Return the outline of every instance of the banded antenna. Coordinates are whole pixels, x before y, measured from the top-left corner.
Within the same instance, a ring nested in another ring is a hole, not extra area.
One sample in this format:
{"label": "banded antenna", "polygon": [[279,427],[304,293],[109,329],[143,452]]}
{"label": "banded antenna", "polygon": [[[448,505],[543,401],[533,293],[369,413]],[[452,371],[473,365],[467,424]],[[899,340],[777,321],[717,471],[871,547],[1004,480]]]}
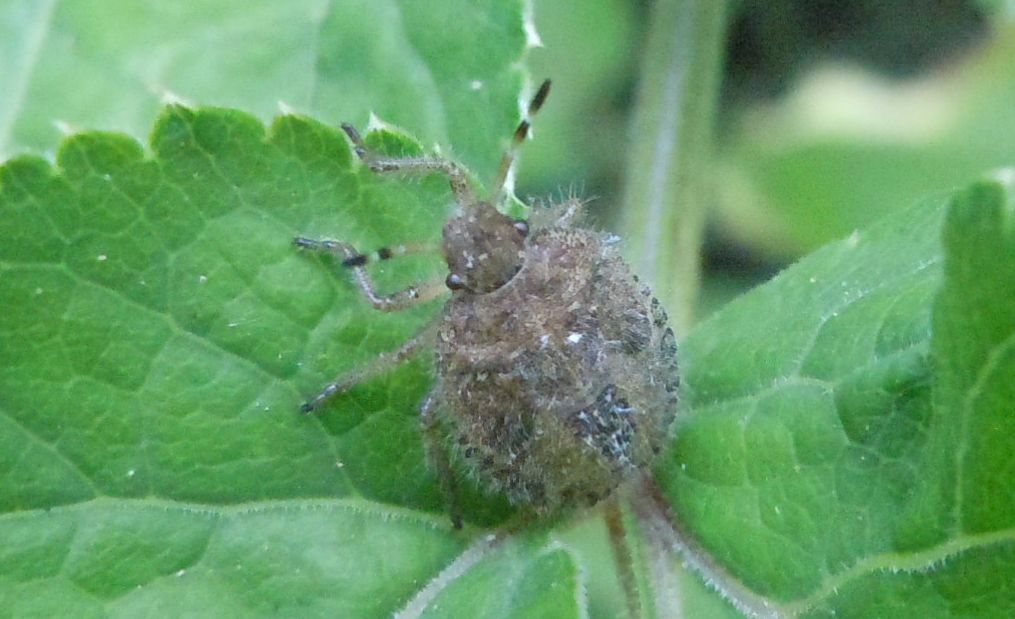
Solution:
{"label": "banded antenna", "polygon": [[546,79],[540,86],[528,105],[525,117],[521,121],[514,132],[510,146],[503,155],[498,173],[492,188],[491,203],[497,204],[500,200],[507,177],[522,143],[527,139],[530,130],[532,120],[545,102],[550,90],[551,80]]}

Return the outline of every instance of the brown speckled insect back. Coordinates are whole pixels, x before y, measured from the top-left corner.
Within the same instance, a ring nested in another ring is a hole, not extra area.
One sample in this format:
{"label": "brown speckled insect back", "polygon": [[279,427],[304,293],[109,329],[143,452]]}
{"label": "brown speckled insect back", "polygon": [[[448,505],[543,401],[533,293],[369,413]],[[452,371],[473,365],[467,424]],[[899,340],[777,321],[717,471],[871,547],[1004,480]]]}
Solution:
{"label": "brown speckled insect back", "polygon": [[[624,480],[648,465],[666,443],[677,405],[678,379],[675,338],[664,311],[619,255],[611,237],[579,226],[584,204],[575,197],[539,211],[529,223],[501,214],[491,202],[476,200],[463,172],[456,164],[437,158],[388,159],[369,152],[353,127],[343,125],[358,154],[375,171],[437,172],[447,175],[461,211],[444,226],[443,251],[450,271],[443,285],[415,286],[388,296],[377,295],[365,268],[370,258],[344,243],[296,238],[297,246],[336,253],[350,270],[364,295],[376,309],[391,312],[450,288],[452,294],[436,324],[366,368],[337,378],[302,408],[306,412],[316,409],[326,398],[386,369],[430,345],[436,349],[436,381],[420,412],[428,458],[449,501],[453,523],[460,527],[453,470],[446,446],[451,445],[456,459],[488,488],[505,493],[512,502],[545,513],[575,505],[593,505],[607,496]],[[513,146],[504,157],[494,196],[496,200],[516,150],[528,133],[529,120],[521,121]],[[537,111],[550,87],[545,82],[530,105],[529,116]],[[412,248],[401,247],[376,251],[377,258],[386,259]]]}

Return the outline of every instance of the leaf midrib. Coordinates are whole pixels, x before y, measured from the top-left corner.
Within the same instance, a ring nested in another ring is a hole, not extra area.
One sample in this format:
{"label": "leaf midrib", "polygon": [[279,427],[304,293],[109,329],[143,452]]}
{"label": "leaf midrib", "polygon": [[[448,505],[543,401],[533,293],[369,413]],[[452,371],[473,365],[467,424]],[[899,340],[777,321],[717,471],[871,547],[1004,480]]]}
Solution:
{"label": "leaf midrib", "polygon": [[934,568],[940,566],[950,558],[968,551],[1011,542],[1015,542],[1015,527],[982,534],[961,535],[925,550],[909,553],[890,552],[871,555],[858,561],[848,568],[824,579],[819,587],[812,593],[806,597],[781,606],[781,611],[790,616],[798,615],[817,606],[827,598],[833,598],[840,590],[851,582],[877,572],[928,573]]}

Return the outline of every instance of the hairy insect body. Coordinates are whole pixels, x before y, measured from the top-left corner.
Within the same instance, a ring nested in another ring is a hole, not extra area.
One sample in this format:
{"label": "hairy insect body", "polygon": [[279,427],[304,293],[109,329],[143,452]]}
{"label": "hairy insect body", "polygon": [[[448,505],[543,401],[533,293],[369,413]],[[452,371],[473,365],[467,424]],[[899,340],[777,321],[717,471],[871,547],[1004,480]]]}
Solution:
{"label": "hairy insect body", "polygon": [[[389,158],[370,152],[354,127],[342,125],[358,155],[375,172],[441,173],[447,177],[461,212],[444,225],[442,250],[449,269],[445,281],[413,286],[387,295],[377,293],[366,268],[372,256],[384,260],[426,247],[406,244],[364,255],[342,241],[295,238],[297,247],[335,254],[371,305],[379,311],[396,311],[451,290],[451,295],[435,327],[425,329],[399,349],[352,373],[339,375],[301,407],[305,413],[319,408],[325,400],[431,346],[436,352],[436,383],[419,410],[427,456],[447,497],[454,526],[461,526],[451,458],[446,448],[488,487],[505,493],[513,503],[531,505],[544,514],[571,505],[597,503],[637,470],[646,467],[665,445],[676,409],[678,381],[675,338],[662,308],[628,268],[607,236],[574,225],[582,216],[583,203],[575,197],[548,209],[539,209],[538,224],[505,216],[495,207],[516,149],[525,138],[530,124],[526,118],[517,128],[512,149],[505,154],[490,202],[477,200],[466,175],[457,164],[437,157]],[[550,84],[546,81],[529,104],[533,115],[545,99]]]}
{"label": "hairy insect body", "polygon": [[[601,235],[585,229],[557,225],[532,232],[518,253],[517,273],[497,289],[480,294],[464,289],[453,293],[438,329],[437,360],[440,396],[459,456],[477,477],[505,493],[515,503],[533,505],[544,512],[575,503],[595,504],[632,472],[648,464],[664,444],[675,410],[677,379],[673,334],[666,326],[665,314],[652,310],[653,300]],[[581,204],[575,199],[561,209],[566,212],[580,211]],[[463,239],[449,238],[445,247],[468,245]]]}

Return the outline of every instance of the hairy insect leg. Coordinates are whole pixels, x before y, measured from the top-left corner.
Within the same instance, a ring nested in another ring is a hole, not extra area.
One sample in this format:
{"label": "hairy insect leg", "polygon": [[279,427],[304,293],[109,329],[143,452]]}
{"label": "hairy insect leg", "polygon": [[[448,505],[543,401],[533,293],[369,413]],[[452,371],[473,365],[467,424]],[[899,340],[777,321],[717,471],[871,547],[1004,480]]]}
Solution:
{"label": "hairy insect leg", "polygon": [[432,345],[437,323],[434,319],[421,330],[396,350],[381,353],[367,364],[358,368],[338,375],[321,390],[318,394],[301,405],[300,410],[304,413],[309,413],[319,408],[321,404],[336,394],[347,390],[357,384],[388,371],[411,358],[420,350]]}
{"label": "hairy insect leg", "polygon": [[[442,282],[429,282],[419,285],[410,286],[402,290],[384,295],[378,294],[373,281],[363,266],[369,262],[369,256],[359,252],[350,244],[344,242],[331,240],[315,240],[302,237],[294,237],[294,243],[297,247],[334,254],[340,258],[343,266],[351,269],[356,283],[363,295],[375,309],[386,312],[402,310],[415,304],[433,299],[443,294],[447,290]],[[386,259],[395,255],[395,249],[383,248],[377,252],[380,259]],[[399,256],[413,251],[426,251],[425,246],[400,246],[403,250]]]}
{"label": "hairy insect leg", "polygon": [[454,528],[459,530],[462,526],[461,510],[459,501],[457,485],[446,446],[443,443],[437,416],[440,403],[440,388],[438,385],[428,394],[420,408],[420,418],[424,443],[428,464],[437,475],[442,493],[449,507],[449,514]]}
{"label": "hairy insect leg", "polygon": [[639,591],[633,565],[633,559],[627,538],[627,533],[623,518],[623,512],[616,492],[606,500],[604,507],[606,522],[615,563],[624,594],[629,619],[640,619],[643,615]]}
{"label": "hairy insect leg", "polygon": [[437,157],[388,157],[371,152],[356,129],[350,124],[344,123],[340,126],[352,142],[356,153],[362,161],[368,165],[372,171],[379,173],[394,172],[423,173],[440,173],[446,176],[456,200],[461,206],[468,206],[476,203],[476,199],[467,175],[461,167],[452,161]]}
{"label": "hairy insect leg", "polygon": [[[336,241],[308,239],[304,237],[295,237],[294,242],[297,246],[308,249],[330,253],[341,253],[342,257],[341,265],[350,268],[360,266],[365,266],[369,263],[383,261],[402,256],[439,252],[440,248],[438,244],[416,243],[381,247],[371,252],[365,253],[359,253],[349,244]],[[351,255],[345,250],[351,250]]]}

